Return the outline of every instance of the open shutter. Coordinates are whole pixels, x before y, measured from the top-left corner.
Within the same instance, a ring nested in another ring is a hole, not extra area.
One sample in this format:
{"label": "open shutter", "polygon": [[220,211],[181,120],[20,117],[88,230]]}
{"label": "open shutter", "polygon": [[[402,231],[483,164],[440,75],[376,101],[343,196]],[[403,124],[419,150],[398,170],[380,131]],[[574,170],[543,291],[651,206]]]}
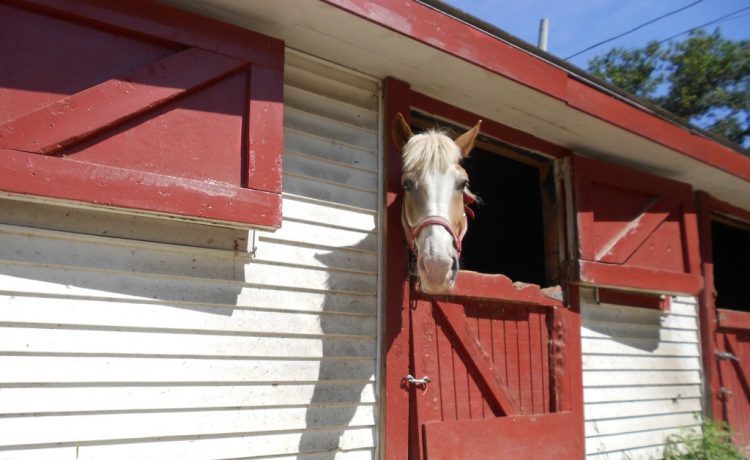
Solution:
{"label": "open shutter", "polygon": [[689,185],[588,158],[574,157],[571,162],[576,231],[575,276],[580,283],[661,293],[681,293],[694,295],[701,291],[703,280],[700,274],[698,237],[692,190]]}
{"label": "open shutter", "polygon": [[243,226],[279,227],[281,218],[281,152],[283,136],[283,42],[150,2],[140,1],[112,3],[36,0],[0,5],[0,47],[3,51],[0,82],[0,191],[17,195],[69,200],[139,212],[149,212]]}

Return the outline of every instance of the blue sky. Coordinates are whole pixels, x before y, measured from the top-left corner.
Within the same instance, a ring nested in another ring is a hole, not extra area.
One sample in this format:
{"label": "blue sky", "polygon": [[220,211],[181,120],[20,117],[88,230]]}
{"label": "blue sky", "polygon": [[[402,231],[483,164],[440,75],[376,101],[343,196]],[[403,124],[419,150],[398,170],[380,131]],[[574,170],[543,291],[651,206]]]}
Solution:
{"label": "blue sky", "polygon": [[[458,0],[444,0],[449,4],[486,21],[532,44],[537,43],[539,21],[543,16],[550,19],[548,46],[548,51],[559,57],[564,58],[598,42],[619,34],[659,16],[695,2],[695,0]],[[737,14],[738,18],[710,26],[706,30],[713,31],[718,25],[726,38],[737,40],[750,38],[750,5],[750,0],[703,0],[694,6],[652,24],[619,39],[572,58],[570,62],[586,70],[589,59],[616,46],[630,48],[641,47],[650,40],[666,38],[733,12],[745,8],[749,9]]]}

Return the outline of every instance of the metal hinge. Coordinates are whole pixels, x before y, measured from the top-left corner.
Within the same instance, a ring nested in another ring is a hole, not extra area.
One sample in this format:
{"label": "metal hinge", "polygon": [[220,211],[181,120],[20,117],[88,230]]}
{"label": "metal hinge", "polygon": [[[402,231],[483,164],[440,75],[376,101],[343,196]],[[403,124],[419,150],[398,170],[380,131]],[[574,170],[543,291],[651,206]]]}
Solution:
{"label": "metal hinge", "polygon": [[729,352],[727,352],[715,351],[715,355],[718,360],[729,360],[738,361],[739,363],[739,359],[733,354]]}
{"label": "metal hinge", "polygon": [[725,398],[732,396],[734,396],[734,393],[730,390],[724,387],[720,387],[719,389],[720,397]]}

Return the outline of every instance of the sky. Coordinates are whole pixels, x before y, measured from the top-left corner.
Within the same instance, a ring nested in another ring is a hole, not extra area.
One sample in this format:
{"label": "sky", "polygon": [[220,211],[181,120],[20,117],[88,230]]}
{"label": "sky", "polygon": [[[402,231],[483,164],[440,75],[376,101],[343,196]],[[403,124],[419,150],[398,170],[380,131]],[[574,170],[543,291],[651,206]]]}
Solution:
{"label": "sky", "polygon": [[[537,45],[540,18],[549,18],[548,51],[561,58],[566,58],[590,46],[636,27],[652,19],[696,2],[695,0],[468,0],[443,0],[447,3],[496,26],[532,44]],[[603,54],[613,47],[638,48],[655,39],[661,40],[745,8],[730,19],[706,28],[710,33],[718,26],[724,37],[733,40],[750,39],[750,0],[702,0],[696,5],[644,27],[632,33],[571,58],[569,62],[585,70],[591,57]],[[685,38],[686,33],[675,40]]]}

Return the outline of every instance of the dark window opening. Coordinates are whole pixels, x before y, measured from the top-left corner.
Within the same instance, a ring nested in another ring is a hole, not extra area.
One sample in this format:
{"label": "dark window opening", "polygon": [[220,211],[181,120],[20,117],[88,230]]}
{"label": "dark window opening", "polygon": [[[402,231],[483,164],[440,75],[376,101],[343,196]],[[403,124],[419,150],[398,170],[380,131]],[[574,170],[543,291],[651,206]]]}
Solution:
{"label": "dark window opening", "polygon": [[[469,222],[469,229],[463,241],[461,269],[488,274],[503,274],[512,280],[546,286],[559,283],[557,272],[557,254],[556,237],[545,236],[545,218],[555,214],[551,209],[555,202],[555,186],[551,179],[552,174],[542,174],[542,171],[551,171],[551,160],[490,138],[482,136],[469,157],[462,163],[469,176],[470,190],[480,198],[482,204],[474,206],[476,217]],[[415,132],[431,127],[450,128],[448,134],[452,137],[465,130],[412,113],[412,120],[415,125]],[[548,232],[555,231],[553,225],[546,228]]]}
{"label": "dark window opening", "polygon": [[721,222],[713,220],[711,224],[714,286],[717,293],[716,307],[744,311],[750,311],[750,297],[747,293],[748,284],[750,280],[750,228],[738,225]]}

